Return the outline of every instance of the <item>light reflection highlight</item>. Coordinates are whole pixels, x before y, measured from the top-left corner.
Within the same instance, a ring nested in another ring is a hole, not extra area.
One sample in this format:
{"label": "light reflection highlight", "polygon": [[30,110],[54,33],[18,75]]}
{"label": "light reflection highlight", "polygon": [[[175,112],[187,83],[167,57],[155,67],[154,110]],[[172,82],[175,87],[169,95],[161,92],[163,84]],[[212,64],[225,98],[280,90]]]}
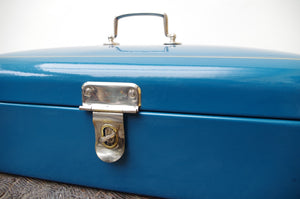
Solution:
{"label": "light reflection highlight", "polygon": [[9,70],[0,70],[0,74],[3,74],[15,76],[23,76],[27,77],[25,76],[36,77],[42,77],[51,76],[53,75],[47,74],[32,73],[26,72],[15,71]]}
{"label": "light reflection highlight", "polygon": [[241,69],[237,67],[219,67],[211,66],[213,67],[181,66],[165,66],[125,65],[119,65],[87,64],[59,64],[42,64],[37,66],[39,70],[55,73],[68,74],[81,75],[85,75],[95,77],[121,77],[154,77],[177,78],[209,78],[226,76],[235,74],[241,75],[242,74],[249,73],[246,68]]}

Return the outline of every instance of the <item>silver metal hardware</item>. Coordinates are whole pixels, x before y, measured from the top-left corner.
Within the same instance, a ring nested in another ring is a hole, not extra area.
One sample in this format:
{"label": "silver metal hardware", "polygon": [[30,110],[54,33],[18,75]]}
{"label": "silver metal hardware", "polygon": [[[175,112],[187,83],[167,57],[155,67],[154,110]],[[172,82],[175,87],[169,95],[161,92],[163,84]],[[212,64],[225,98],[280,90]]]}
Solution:
{"label": "silver metal hardware", "polygon": [[93,111],[93,122],[95,129],[95,148],[97,156],[104,162],[115,162],[121,158],[125,149],[125,134],[123,116],[124,113],[137,113],[141,104],[141,90],[136,84],[130,83],[97,82],[85,82],[82,87],[82,106],[79,107],[80,110]]}
{"label": "silver metal hardware", "polygon": [[170,49],[175,47],[177,47],[173,45],[171,46],[164,46],[163,48],[159,47],[161,49],[153,50],[155,49],[151,50],[147,49],[143,50],[142,49],[136,50],[128,50],[115,46],[114,45],[114,50],[115,48],[118,52],[125,53],[168,53]]}
{"label": "silver metal hardware", "polygon": [[114,39],[117,37],[118,33],[118,20],[122,18],[133,16],[154,16],[161,17],[163,18],[164,28],[164,32],[165,36],[170,38],[170,42],[164,43],[164,45],[180,45],[181,43],[176,42],[176,34],[169,34],[168,29],[168,18],[167,14],[153,13],[130,13],[128,14],[120,15],[114,18],[114,33],[113,35],[108,37],[109,42],[104,44],[105,45],[109,45],[113,46],[115,45],[119,45],[119,43],[114,42]]}

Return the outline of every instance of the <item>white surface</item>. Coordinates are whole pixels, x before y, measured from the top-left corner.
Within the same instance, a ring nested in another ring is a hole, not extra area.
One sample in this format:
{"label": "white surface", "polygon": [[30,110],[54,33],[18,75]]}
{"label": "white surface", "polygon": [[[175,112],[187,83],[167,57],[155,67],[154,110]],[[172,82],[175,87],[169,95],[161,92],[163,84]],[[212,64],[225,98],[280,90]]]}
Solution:
{"label": "white surface", "polygon": [[[207,0],[203,1],[183,0],[153,0],[149,1],[133,0],[116,0],[112,1],[90,0],[0,0],[0,53],[25,50],[56,47],[101,45],[107,41],[107,37],[113,33],[113,18],[118,15],[133,12],[152,12],[167,13],[169,18],[169,33],[177,33],[177,40],[185,45],[213,45],[250,47],[276,50],[300,54],[300,0]],[[161,44],[169,40],[163,36],[162,19],[157,17],[132,17],[119,20],[119,35],[116,41],[123,45],[142,45]]]}

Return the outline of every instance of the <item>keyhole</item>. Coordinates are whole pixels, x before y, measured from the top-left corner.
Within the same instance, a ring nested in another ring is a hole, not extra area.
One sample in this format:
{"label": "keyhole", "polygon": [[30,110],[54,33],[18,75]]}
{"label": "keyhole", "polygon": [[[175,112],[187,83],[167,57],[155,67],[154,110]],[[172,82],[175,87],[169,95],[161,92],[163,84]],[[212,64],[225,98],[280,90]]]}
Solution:
{"label": "keyhole", "polygon": [[106,124],[102,126],[101,135],[101,142],[105,147],[110,149],[116,147],[118,143],[118,136],[117,132],[118,130],[111,125],[110,124]]}

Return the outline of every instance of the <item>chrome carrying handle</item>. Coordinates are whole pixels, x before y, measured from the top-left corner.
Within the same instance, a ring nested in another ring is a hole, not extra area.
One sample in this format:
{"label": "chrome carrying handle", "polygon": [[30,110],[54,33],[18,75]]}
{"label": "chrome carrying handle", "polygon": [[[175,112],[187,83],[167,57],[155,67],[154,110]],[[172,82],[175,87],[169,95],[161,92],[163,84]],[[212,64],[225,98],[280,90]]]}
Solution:
{"label": "chrome carrying handle", "polygon": [[165,43],[163,44],[166,45],[180,45],[181,43],[176,42],[176,34],[169,34],[168,31],[168,18],[167,14],[153,13],[130,13],[128,14],[120,15],[114,18],[114,33],[113,35],[108,37],[109,42],[104,44],[105,45],[119,45],[119,43],[114,42],[114,39],[117,37],[118,33],[118,20],[122,18],[133,16],[154,16],[161,17],[163,18],[164,28],[164,33],[166,37],[169,37],[170,41],[171,42]]}

